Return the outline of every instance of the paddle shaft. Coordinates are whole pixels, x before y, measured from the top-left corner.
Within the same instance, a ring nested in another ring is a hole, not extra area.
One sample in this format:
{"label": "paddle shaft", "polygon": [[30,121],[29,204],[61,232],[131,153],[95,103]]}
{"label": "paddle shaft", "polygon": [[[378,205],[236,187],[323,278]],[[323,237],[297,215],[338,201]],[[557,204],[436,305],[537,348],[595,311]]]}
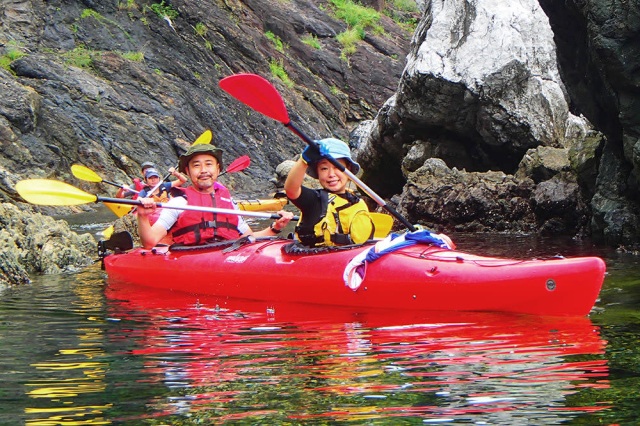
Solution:
{"label": "paddle shaft", "polygon": [[[176,206],[164,203],[155,203],[158,208],[163,208],[179,210],[185,210],[224,214],[230,214],[262,218],[274,219],[278,220],[281,216],[277,214],[272,214],[260,212],[238,210],[200,206],[192,206],[188,205],[180,206]],[[127,199],[96,196],[96,202],[103,202],[115,204],[122,204],[140,206],[144,205],[140,201]],[[299,220],[298,216],[294,216],[292,220]]]}
{"label": "paddle shaft", "polygon": [[[163,179],[158,182],[148,193],[148,194],[152,194],[166,181],[170,178],[171,174],[171,172],[167,173],[163,178]],[[178,166],[177,166],[173,169],[177,170]]]}
{"label": "paddle shaft", "polygon": [[123,185],[113,182],[102,179],[102,182],[119,188],[124,189],[129,192],[132,192],[138,194],[140,191],[133,189],[129,187],[126,187],[126,190],[125,187]]}
{"label": "paddle shaft", "polygon": [[[343,173],[344,173],[352,180],[369,196],[380,206],[382,207],[390,213],[412,232],[417,229],[392,207],[390,206],[367,185],[363,182],[341,163],[330,155],[325,155],[324,157]],[[307,143],[308,145],[313,146],[320,152],[320,148],[316,142],[312,140],[305,134],[290,122],[288,123],[282,123]]]}
{"label": "paddle shaft", "polygon": [[[218,175],[221,176],[227,173],[233,173],[244,170],[245,168],[249,166],[249,157],[245,155],[245,156],[240,157],[235,160],[223,171]],[[164,182],[168,180],[172,173],[168,173],[155,187],[150,190],[149,194],[154,193],[160,186]],[[179,169],[176,165],[175,170]]]}

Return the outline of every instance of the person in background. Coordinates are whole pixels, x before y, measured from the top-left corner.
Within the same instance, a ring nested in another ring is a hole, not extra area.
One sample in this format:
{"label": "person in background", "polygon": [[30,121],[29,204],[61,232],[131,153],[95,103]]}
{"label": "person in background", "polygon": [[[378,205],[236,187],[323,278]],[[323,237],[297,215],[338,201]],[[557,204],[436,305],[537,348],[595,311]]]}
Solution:
{"label": "person in background", "polygon": [[[172,167],[169,170],[170,174],[177,178],[178,180],[163,182],[159,185],[161,177],[158,171],[154,168],[147,168],[144,175],[145,181],[145,186],[138,192],[138,198],[153,197],[156,202],[167,202],[170,197],[172,188],[179,187],[187,182],[187,177]],[[154,192],[152,194],[148,193],[155,188]]]}
{"label": "person in background", "polygon": [[[151,198],[138,198],[142,205],[138,210],[137,219],[139,233],[143,247],[150,248],[154,246],[169,233],[172,237],[174,242],[189,245],[202,244],[214,241],[235,239],[245,236],[276,236],[288,224],[293,216],[292,212],[279,211],[280,218],[263,230],[254,232],[240,215],[173,209],[162,209],[159,218],[152,225],[149,219],[156,209],[155,201]],[[173,188],[174,192],[180,191],[181,195],[173,197],[165,204],[175,206],[182,206],[186,205],[230,209],[238,210],[227,188],[220,184],[217,179],[223,167],[221,150],[210,144],[192,145],[187,152],[180,157],[178,170],[191,180],[191,185],[184,188]]]}
{"label": "person in background", "polygon": [[143,182],[145,177],[145,173],[147,169],[151,168],[155,168],[154,163],[146,161],[141,164],[141,175],[143,179],[138,178],[134,178],[132,184],[128,186],[124,186],[120,188],[116,194],[116,198],[129,198],[136,199],[138,198],[138,194],[145,186]]}
{"label": "person in background", "polygon": [[[329,138],[317,141],[320,150],[313,146],[307,146],[288,174],[284,187],[287,197],[301,212],[300,219],[296,227],[296,235],[303,245],[310,247],[355,244],[361,244],[373,237],[375,228],[366,203],[352,191],[347,189],[350,179],[327,159],[325,155],[330,155],[355,175],[361,168],[352,158],[348,145],[339,139]],[[322,188],[316,190],[303,186],[305,173],[318,180]]]}

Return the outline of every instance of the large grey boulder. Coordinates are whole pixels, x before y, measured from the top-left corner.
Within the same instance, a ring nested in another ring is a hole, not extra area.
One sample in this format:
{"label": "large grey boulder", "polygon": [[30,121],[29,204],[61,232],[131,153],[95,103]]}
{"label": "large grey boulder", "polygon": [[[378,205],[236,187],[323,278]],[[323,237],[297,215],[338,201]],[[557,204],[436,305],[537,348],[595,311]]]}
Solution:
{"label": "large grey boulder", "polygon": [[[372,166],[366,169],[366,178],[388,196],[401,190],[399,209],[407,213],[413,221],[442,221],[441,225],[470,230],[542,231],[551,230],[572,233],[584,233],[585,217],[572,225],[566,218],[571,216],[568,211],[589,202],[576,195],[577,167],[585,168],[590,159],[571,154],[574,147],[585,146],[594,129],[586,118],[571,114],[566,91],[559,74],[553,33],[547,17],[536,0],[455,0],[447,2],[427,1],[424,15],[412,41],[412,47],[396,94],[387,101],[375,120],[364,123],[352,134],[358,145],[357,159]],[[431,158],[440,158],[456,177],[455,184],[436,190],[433,178]],[[596,177],[583,171],[580,176],[594,188]],[[403,175],[391,175],[382,171],[391,168],[401,170]],[[557,190],[550,204],[549,187]],[[541,206],[553,207],[551,212],[542,212]],[[545,184],[551,179],[560,180],[556,185]],[[546,225],[551,220],[561,225]],[[452,206],[460,211],[454,214]]]}

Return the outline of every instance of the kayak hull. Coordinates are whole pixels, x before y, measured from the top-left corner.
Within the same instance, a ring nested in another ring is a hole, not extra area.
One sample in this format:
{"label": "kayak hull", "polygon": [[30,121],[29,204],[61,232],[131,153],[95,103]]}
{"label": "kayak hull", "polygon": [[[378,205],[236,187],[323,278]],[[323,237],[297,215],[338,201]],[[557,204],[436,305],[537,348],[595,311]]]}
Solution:
{"label": "kayak hull", "polygon": [[236,200],[236,205],[237,203],[239,209],[245,211],[273,211],[275,212],[281,210],[288,202],[288,198],[274,198],[270,199],[254,199]]}
{"label": "kayak hull", "polygon": [[[245,211],[280,211],[288,202],[288,198],[274,198],[272,199],[255,199],[237,200],[236,203],[239,209]],[[129,213],[134,207],[130,205],[110,203],[106,202],[104,204],[119,218]]]}
{"label": "kayak hull", "polygon": [[354,257],[372,246],[315,254],[287,254],[281,249],[291,241],[277,239],[260,241],[229,250],[170,251],[167,247],[158,247],[152,250],[136,249],[126,253],[108,255],[103,261],[108,278],[139,285],[185,292],[197,295],[208,295],[257,300],[273,303],[308,303],[364,309],[376,308],[399,310],[449,311],[485,311],[508,312],[542,315],[587,315],[595,304],[603,282],[606,267],[604,261],[597,257],[562,258],[524,260],[487,257],[420,244],[398,250],[366,265],[364,280],[357,291],[347,287],[343,278],[345,270]]}

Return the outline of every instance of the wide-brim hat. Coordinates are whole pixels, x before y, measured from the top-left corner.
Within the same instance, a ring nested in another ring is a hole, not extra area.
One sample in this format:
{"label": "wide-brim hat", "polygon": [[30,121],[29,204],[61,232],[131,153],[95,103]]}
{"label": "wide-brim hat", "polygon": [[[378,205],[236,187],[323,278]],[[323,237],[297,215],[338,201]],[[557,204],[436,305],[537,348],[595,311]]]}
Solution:
{"label": "wide-brim hat", "polygon": [[[344,158],[347,162],[346,166],[355,176],[360,170],[360,165],[352,159],[349,147],[346,143],[338,139],[332,138],[321,139],[314,142],[324,145],[323,151],[327,152],[332,157],[336,159]],[[313,178],[318,179],[317,168],[317,162],[312,162],[307,169],[306,173]]]}
{"label": "wide-brim hat", "polygon": [[155,164],[149,161],[148,161],[141,163],[141,170],[144,172],[146,169],[151,168],[155,168]]}
{"label": "wide-brim hat", "polygon": [[222,158],[223,151],[213,145],[209,144],[200,144],[196,145],[193,145],[180,157],[178,170],[183,173],[185,173],[190,160],[196,155],[205,154],[209,154],[216,158],[218,162],[220,169],[224,168],[223,167]]}

